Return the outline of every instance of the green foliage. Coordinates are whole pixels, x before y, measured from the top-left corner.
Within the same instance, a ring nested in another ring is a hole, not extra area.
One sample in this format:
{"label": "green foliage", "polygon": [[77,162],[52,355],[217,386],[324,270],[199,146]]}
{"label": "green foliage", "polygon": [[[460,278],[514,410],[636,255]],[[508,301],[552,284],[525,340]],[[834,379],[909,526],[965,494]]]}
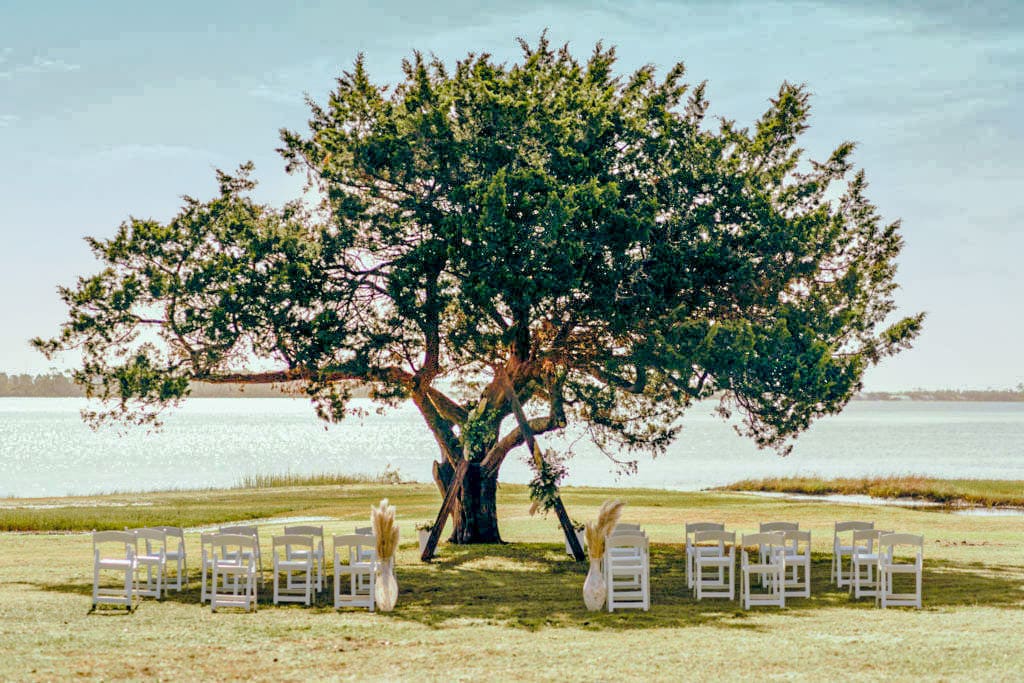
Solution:
{"label": "green foliage", "polygon": [[[679,63],[658,80],[651,65],[625,76],[614,75],[615,51],[598,44],[585,62],[542,37],[514,63],[496,63],[487,55],[469,55],[451,68],[417,53],[403,63],[404,79],[390,89],[372,82],[361,56],[324,103],[312,102],[308,133],[283,130],[281,152],[290,171],[305,174],[324,201],[315,209],[296,203],[278,209],[254,203],[248,164],[235,175],[219,174],[220,194],[206,203],[187,197],[181,212],[167,224],[132,218],[109,240],[89,240],[104,268],[61,292],[71,314],[56,339],[35,341],[45,354],[78,347],[85,360],[75,379],[112,408],[96,416],[155,419],[155,410],[187,395],[189,380],[300,383],[325,420],[345,416],[349,382],[364,381],[382,403],[414,398],[449,464],[468,456],[495,471],[523,435],[498,431],[510,409],[493,371],[502,366],[540,433],[580,422],[598,446],[629,470],[635,451],[664,452],[690,402],[721,392],[721,412],[740,411],[744,431],[760,445],[787,452],[790,440],[819,416],[839,411],[859,388],[866,368],[910,345],[924,316],[894,320],[895,262],[902,245],[897,223],[883,225],[851,160],[854,144],[843,141],[825,161],[806,160],[797,142],[810,123],[808,90],[785,82],[751,129],[726,121],[708,125],[704,84],[689,86]],[[436,380],[479,377],[484,385],[465,402],[486,410],[480,416],[438,390]],[[539,491],[558,478],[541,472]]]}
{"label": "green foliage", "polygon": [[568,473],[568,469],[566,465],[566,458],[553,451],[549,450],[538,459],[539,463],[534,469],[534,475],[529,483],[530,497],[536,507],[545,513],[554,508],[559,488],[562,481]]}

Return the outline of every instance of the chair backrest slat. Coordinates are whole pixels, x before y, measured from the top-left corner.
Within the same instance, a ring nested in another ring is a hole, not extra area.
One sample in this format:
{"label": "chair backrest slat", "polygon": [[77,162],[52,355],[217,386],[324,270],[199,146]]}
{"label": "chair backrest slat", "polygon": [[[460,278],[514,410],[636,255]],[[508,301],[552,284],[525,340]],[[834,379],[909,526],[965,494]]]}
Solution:
{"label": "chair backrest slat", "polygon": [[879,547],[911,546],[915,546],[923,549],[924,541],[922,535],[918,535],[906,533],[883,533],[878,539]]}
{"label": "chair backrest slat", "polygon": [[843,533],[849,531],[869,530],[874,528],[874,522],[849,521],[840,522],[836,521],[834,530],[835,534]]}
{"label": "chair backrest slat", "polygon": [[799,529],[799,524],[794,522],[775,521],[777,522],[770,522],[760,523],[759,528],[759,532],[790,531],[794,531]]}
{"label": "chair backrest slat", "polygon": [[614,548],[646,548],[648,545],[648,540],[646,536],[640,533],[634,532],[629,533],[613,534],[608,536],[606,542],[606,552]]}
{"label": "chair backrest slat", "polygon": [[784,533],[781,531],[767,531],[750,534],[743,534],[741,541],[743,546],[763,545],[780,546],[784,545]]}
{"label": "chair backrest slat", "polygon": [[302,547],[313,548],[314,544],[314,540],[312,536],[299,534],[284,534],[286,535],[274,536],[272,539],[272,544],[275,549],[284,546],[298,546]]}
{"label": "chair backrest slat", "polygon": [[245,550],[255,551],[256,545],[256,540],[252,535],[238,534],[221,533],[214,534],[210,541],[213,546],[223,548],[236,547]]}
{"label": "chair backrest slat", "polygon": [[736,532],[727,532],[723,530],[707,530],[694,532],[693,544],[698,544],[703,542],[724,543],[735,544]]}

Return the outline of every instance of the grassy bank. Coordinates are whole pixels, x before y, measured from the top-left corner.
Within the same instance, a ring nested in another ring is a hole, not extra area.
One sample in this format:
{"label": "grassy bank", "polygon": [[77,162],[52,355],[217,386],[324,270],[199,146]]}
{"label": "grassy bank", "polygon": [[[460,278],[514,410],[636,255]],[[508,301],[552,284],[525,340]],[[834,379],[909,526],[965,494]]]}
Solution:
{"label": "grassy bank", "polygon": [[[502,485],[499,494],[502,536],[511,544],[465,547],[442,544],[436,561],[425,565],[416,558],[414,523],[432,517],[440,498],[429,484],[377,485],[355,484],[182,493],[156,493],[75,499],[77,503],[134,503],[93,507],[98,520],[115,528],[143,509],[163,523],[202,518],[205,524],[248,516],[319,516],[327,534],[344,533],[368,520],[370,504],[387,495],[397,505],[403,540],[398,559],[399,603],[394,613],[333,612],[324,594],[315,608],[269,606],[269,587],[263,586],[257,614],[214,613],[198,604],[198,532],[187,533],[191,579],[187,589],[160,602],[146,599],[132,616],[112,610],[88,615],[91,580],[91,544],[88,534],[0,534],[0,679],[60,679],[74,676],[97,679],[418,680],[670,680],[684,676],[698,680],[734,679],[755,665],[759,676],[786,678],[1015,680],[1024,666],[1024,651],[1004,644],[1016,642],[1024,625],[1024,518],[969,517],[891,507],[853,506],[746,496],[723,492],[690,493],[613,489],[566,489],[563,498],[572,517],[592,520],[601,501],[616,495],[628,502],[622,521],[643,523],[652,540],[652,609],[648,612],[587,613],[580,597],[587,566],[566,558],[555,518],[530,517],[527,487]],[[794,520],[813,532],[813,598],[790,600],[786,609],[740,610],[734,601],[694,601],[686,594],[681,539],[685,521],[717,520],[742,533],[756,530],[759,521]],[[876,610],[869,599],[857,602],[828,583],[833,521],[867,518],[880,526],[925,534],[924,610]],[[58,507],[27,510],[41,524],[68,499],[34,501]],[[272,534],[281,533],[282,521],[260,523],[267,558]]]}
{"label": "grassy bank", "polygon": [[1016,480],[954,479],[939,479],[916,476],[820,479],[812,477],[790,477],[744,480],[721,488],[720,490],[772,492],[817,495],[841,494],[848,495],[866,495],[878,498],[907,499],[935,502],[953,506],[1008,507],[1024,507],[1024,481]]}

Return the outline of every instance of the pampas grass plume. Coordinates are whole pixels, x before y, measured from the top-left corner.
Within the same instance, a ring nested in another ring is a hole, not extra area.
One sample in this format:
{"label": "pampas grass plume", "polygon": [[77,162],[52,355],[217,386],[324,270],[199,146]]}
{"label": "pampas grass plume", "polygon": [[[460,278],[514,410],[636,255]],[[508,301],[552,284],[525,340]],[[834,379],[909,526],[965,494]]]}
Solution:
{"label": "pampas grass plume", "polygon": [[606,500],[599,509],[597,519],[585,524],[585,535],[588,547],[589,556],[592,561],[603,557],[605,548],[605,540],[617,524],[621,515],[624,504],[621,500]]}
{"label": "pampas grass plume", "polygon": [[381,500],[379,507],[371,506],[371,522],[375,538],[378,561],[385,562],[395,554],[399,541],[399,528],[395,523],[396,509],[386,498]]}

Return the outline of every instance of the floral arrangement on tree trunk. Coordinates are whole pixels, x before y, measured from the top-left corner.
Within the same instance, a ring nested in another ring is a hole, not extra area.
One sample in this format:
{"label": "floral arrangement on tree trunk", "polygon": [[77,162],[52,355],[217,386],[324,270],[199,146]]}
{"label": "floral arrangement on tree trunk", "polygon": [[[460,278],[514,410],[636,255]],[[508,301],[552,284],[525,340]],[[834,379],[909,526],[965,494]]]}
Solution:
{"label": "floral arrangement on tree trunk", "polygon": [[602,570],[601,563],[604,555],[606,539],[619,521],[624,503],[619,500],[608,500],[601,504],[596,521],[588,522],[585,526],[585,534],[590,561],[590,568],[583,587],[584,600],[588,609],[592,611],[599,610],[604,604],[607,593],[607,585]]}
{"label": "floral arrangement on tree trunk", "polygon": [[389,504],[388,499],[383,499],[378,507],[371,506],[371,523],[374,533],[378,566],[378,574],[375,584],[375,600],[377,608],[383,611],[391,611],[396,604],[398,592],[397,583],[394,573],[394,557],[399,541],[399,528],[395,522],[396,508]]}

